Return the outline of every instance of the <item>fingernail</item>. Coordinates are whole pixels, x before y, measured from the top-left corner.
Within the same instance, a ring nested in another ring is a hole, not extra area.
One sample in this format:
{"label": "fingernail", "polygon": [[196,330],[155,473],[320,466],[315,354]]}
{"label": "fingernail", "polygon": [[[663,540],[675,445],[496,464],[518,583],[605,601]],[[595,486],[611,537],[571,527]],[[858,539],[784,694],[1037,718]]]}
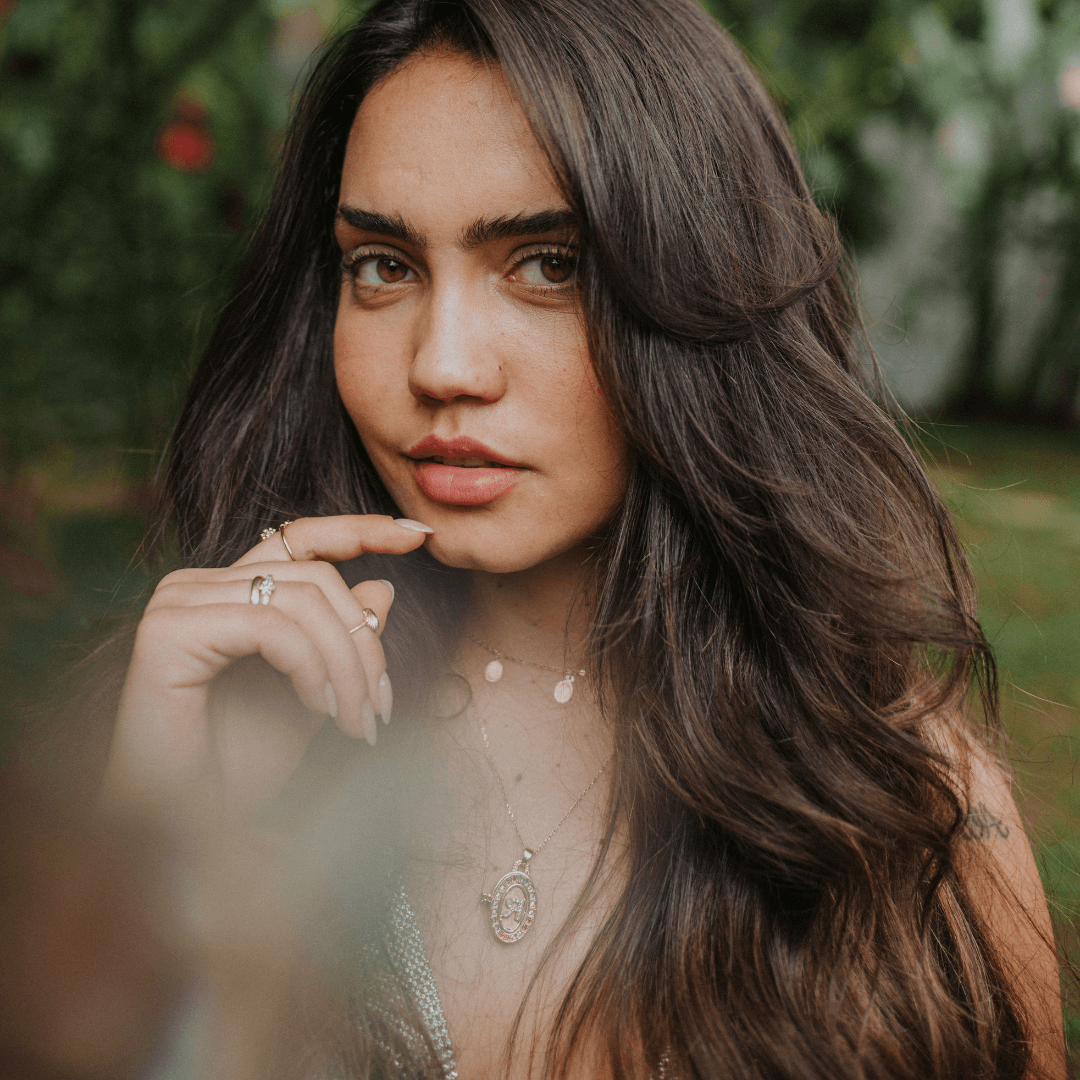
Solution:
{"label": "fingernail", "polygon": [[377,579],[387,587],[391,594],[391,603],[393,603],[396,593],[395,588],[392,582],[386,579]]}
{"label": "fingernail", "polygon": [[393,701],[393,693],[391,683],[387,672],[385,670],[381,675],[378,683],[378,687],[380,700],[380,711],[384,724],[389,724],[391,716]]}
{"label": "fingernail", "polygon": [[374,710],[369,698],[365,698],[361,711],[364,730],[366,739],[371,746],[375,745],[376,741],[377,729]]}
{"label": "fingernail", "polygon": [[431,534],[435,531],[430,527],[424,524],[411,519],[395,519],[395,524],[407,529],[428,534]]}
{"label": "fingernail", "polygon": [[338,707],[335,694],[331,683],[327,681],[324,688],[324,696],[327,710],[332,718],[336,719],[338,716]]}

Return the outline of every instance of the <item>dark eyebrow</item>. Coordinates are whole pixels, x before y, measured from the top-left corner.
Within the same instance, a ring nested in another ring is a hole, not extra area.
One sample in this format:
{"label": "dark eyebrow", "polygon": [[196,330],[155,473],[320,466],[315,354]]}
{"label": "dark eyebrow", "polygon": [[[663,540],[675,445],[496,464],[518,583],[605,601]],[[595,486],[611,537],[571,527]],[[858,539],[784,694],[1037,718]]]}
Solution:
{"label": "dark eyebrow", "polygon": [[[492,241],[530,235],[541,235],[553,232],[573,233],[576,229],[576,216],[569,210],[553,209],[530,214],[520,214],[510,217],[477,220],[463,232],[460,243],[466,251]],[[423,250],[427,245],[426,237],[412,228],[399,216],[390,217],[347,205],[339,205],[335,216],[358,230],[375,233],[393,238],[418,250]]]}
{"label": "dark eyebrow", "polygon": [[337,209],[336,218],[359,230],[375,233],[390,237],[419,250],[424,249],[427,244],[426,238],[406,224],[400,216],[390,217],[346,205],[340,205]]}
{"label": "dark eyebrow", "polygon": [[569,233],[576,231],[577,223],[575,215],[569,210],[560,209],[543,211],[528,215],[520,214],[510,218],[480,219],[468,227],[462,235],[460,243],[466,251],[492,241],[528,235],[538,235],[559,231]]}

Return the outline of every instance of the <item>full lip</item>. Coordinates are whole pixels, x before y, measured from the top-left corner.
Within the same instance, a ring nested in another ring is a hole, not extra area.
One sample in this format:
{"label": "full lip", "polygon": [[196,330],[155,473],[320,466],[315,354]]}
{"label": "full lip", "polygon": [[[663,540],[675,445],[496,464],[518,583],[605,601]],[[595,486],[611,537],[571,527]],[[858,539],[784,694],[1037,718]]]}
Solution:
{"label": "full lip", "polygon": [[405,456],[418,463],[434,459],[443,459],[438,464],[453,465],[460,461],[479,458],[483,461],[483,466],[459,466],[463,467],[501,467],[521,469],[525,466],[483,444],[478,440],[468,436],[458,436],[448,440],[432,434],[427,436],[405,451]]}
{"label": "full lip", "polygon": [[425,496],[435,502],[460,507],[476,507],[488,505],[513,489],[527,470],[520,464],[471,437],[463,436],[447,439],[430,434],[404,453],[410,463],[415,481]]}

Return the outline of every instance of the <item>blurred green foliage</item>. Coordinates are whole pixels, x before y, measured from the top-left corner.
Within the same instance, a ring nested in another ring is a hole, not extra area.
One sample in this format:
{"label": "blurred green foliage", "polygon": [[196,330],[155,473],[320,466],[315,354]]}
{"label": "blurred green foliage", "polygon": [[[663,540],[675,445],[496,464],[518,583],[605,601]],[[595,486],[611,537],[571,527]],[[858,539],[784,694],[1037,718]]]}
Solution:
{"label": "blurred green foliage", "polygon": [[263,200],[284,112],[269,51],[275,15],[262,0],[121,0],[26,0],[6,7],[0,31],[0,472],[0,700],[9,733],[23,697],[55,650],[100,635],[102,615],[141,592],[149,574],[131,560],[144,534],[157,471],[188,377],[242,256],[244,232]]}
{"label": "blurred green foliage", "polygon": [[[24,0],[4,25],[0,71],[0,307],[0,402],[5,470],[17,470],[57,441],[100,447],[160,450],[207,324],[228,288],[240,248],[236,235],[262,198],[270,159],[266,46],[272,20],[264,5],[254,1],[129,0],[106,4],[82,0]],[[158,151],[158,136],[180,107],[193,133],[204,127],[214,161],[207,169],[170,167]],[[136,461],[134,472],[144,474],[146,462]]]}
{"label": "blurred green foliage", "polygon": [[[866,136],[872,124],[892,128],[897,136],[930,147],[956,221],[923,288],[938,289],[944,276],[961,298],[959,316],[969,323],[941,406],[952,415],[1026,420],[1075,427],[1080,389],[1080,0],[709,0],[708,7],[745,47],[784,104],[818,196],[834,207],[845,235],[858,253],[891,240],[885,209],[896,181],[875,159]],[[1028,287],[1039,310],[1025,342],[1005,341],[1011,291],[1017,290],[1005,264],[1019,247],[1046,269]]]}

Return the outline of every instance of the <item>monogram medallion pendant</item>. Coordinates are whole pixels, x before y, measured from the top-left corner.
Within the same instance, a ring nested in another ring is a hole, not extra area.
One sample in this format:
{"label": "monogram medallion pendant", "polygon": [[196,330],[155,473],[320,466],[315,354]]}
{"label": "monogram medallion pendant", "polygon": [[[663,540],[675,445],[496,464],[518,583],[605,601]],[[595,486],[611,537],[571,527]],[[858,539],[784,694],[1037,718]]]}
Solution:
{"label": "monogram medallion pendant", "polygon": [[483,894],[480,902],[488,905],[491,929],[495,936],[504,943],[515,943],[527,933],[534,921],[536,910],[536,891],[529,874],[528,861],[533,852],[526,850],[524,858],[516,861],[513,870],[502,877],[491,894]]}

